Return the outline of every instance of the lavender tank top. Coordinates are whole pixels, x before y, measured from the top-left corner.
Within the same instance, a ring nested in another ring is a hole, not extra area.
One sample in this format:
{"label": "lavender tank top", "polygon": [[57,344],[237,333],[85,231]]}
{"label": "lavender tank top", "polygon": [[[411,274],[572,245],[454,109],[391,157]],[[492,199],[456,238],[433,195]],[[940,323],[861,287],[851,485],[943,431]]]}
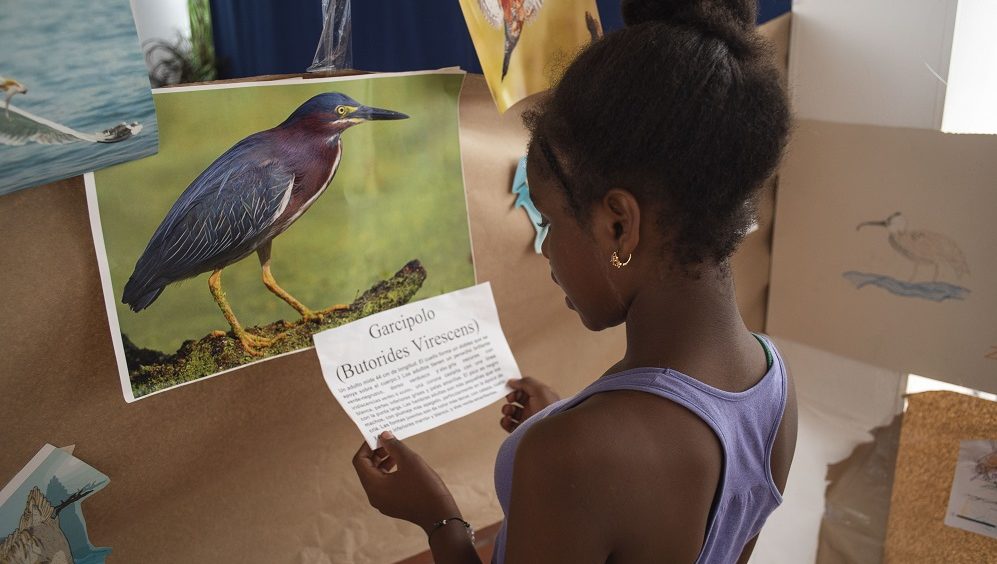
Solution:
{"label": "lavender tank top", "polygon": [[[635,390],[654,394],[682,405],[701,418],[713,429],[721,444],[724,454],[723,468],[713,506],[709,514],[704,544],[696,562],[704,564],[726,564],[736,562],[747,542],[759,533],[768,516],[783,500],[772,478],[770,456],[786,404],[787,377],[784,363],[770,340],[763,336],[758,336],[770,360],[769,370],[759,382],[744,392],[730,392],[714,388],[677,371],[659,368],[638,368],[604,376],[571,398],[556,402],[523,423],[505,440],[498,451],[495,473],[496,492],[505,516],[509,516],[514,460],[519,441],[530,426],[543,418],[571,408],[597,393],[615,390]],[[496,540],[492,563],[504,564],[507,529],[504,521]]]}

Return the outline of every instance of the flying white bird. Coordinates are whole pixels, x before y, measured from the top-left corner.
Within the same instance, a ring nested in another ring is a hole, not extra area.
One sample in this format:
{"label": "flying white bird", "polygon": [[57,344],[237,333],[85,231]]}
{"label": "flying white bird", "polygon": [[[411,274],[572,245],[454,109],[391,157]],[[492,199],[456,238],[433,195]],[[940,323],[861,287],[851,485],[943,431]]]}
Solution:
{"label": "flying white bird", "polygon": [[5,107],[9,113],[10,99],[17,94],[26,94],[28,91],[26,87],[16,80],[7,78],[0,76],[0,92],[4,92],[5,102]]}
{"label": "flying white bird", "polygon": [[870,221],[859,224],[857,230],[865,226],[878,226],[887,228],[889,243],[894,250],[914,263],[914,270],[911,276],[912,282],[920,265],[929,264],[934,266],[933,282],[937,280],[940,263],[949,266],[959,279],[969,273],[969,267],[965,257],[955,241],[939,233],[920,229],[908,230],[905,219],[899,211],[882,221]]}
{"label": "flying white bird", "polygon": [[520,38],[524,24],[534,19],[542,7],[543,0],[478,0],[483,15],[491,26],[504,29],[504,54],[502,72],[503,80],[507,73],[511,55]]}
{"label": "flying white bird", "polygon": [[142,129],[142,125],[137,122],[123,123],[95,133],[84,133],[35,115],[17,107],[8,105],[6,115],[0,116],[0,144],[19,146],[31,142],[42,144],[63,144],[81,141],[96,143],[112,143],[124,140],[138,134]]}

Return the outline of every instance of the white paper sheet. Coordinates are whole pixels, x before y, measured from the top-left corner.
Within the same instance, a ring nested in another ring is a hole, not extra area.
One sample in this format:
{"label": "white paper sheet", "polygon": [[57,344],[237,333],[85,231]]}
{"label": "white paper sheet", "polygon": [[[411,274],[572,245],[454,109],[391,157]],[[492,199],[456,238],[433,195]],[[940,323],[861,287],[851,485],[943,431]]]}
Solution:
{"label": "white paper sheet", "polygon": [[510,392],[505,382],[521,375],[501,328],[490,284],[486,283],[413,303],[367,317],[355,322],[313,335],[324,378],[331,391],[357,426],[370,446],[376,448],[378,435],[388,429],[401,440],[480,410]]}
{"label": "white paper sheet", "polygon": [[969,440],[960,442],[960,449],[947,511],[944,522],[949,526],[980,534],[997,539],[997,440]]}

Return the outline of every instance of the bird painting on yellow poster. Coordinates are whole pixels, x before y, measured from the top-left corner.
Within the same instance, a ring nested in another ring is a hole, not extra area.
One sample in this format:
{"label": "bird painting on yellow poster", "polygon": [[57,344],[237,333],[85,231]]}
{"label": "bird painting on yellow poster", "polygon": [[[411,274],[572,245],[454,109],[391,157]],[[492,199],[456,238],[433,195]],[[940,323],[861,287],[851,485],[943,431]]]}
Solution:
{"label": "bird painting on yellow poster", "polygon": [[504,51],[501,78],[504,79],[507,73],[511,55],[516,46],[523,31],[525,24],[533,20],[543,6],[543,0],[478,0],[482,12],[487,20],[493,27],[504,29]]}
{"label": "bird painting on yellow poster", "polygon": [[502,112],[527,96],[547,89],[556,77],[558,67],[592,39],[601,28],[594,0],[459,0],[481,65],[498,109]]}

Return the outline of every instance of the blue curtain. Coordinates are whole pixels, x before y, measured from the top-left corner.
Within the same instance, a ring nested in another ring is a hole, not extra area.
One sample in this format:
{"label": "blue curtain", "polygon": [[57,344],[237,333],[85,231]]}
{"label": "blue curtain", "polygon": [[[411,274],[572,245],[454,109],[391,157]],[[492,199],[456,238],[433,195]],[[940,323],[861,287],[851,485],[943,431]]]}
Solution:
{"label": "blue curtain", "polygon": [[[269,74],[301,73],[311,64],[322,28],[321,0],[210,0],[213,30],[216,53],[219,63],[219,78],[238,78]],[[365,0],[359,0],[354,4],[361,4]]]}
{"label": "blue curtain", "polygon": [[[470,72],[482,72],[457,0],[352,0],[353,67],[358,69],[382,71],[406,71],[458,66]],[[321,0],[211,0],[215,48],[220,61],[220,78],[234,78],[260,75],[304,72],[311,63],[322,27]],[[623,25],[618,0],[597,0],[604,30],[610,31]],[[792,0],[759,0],[759,24],[790,10]]]}

